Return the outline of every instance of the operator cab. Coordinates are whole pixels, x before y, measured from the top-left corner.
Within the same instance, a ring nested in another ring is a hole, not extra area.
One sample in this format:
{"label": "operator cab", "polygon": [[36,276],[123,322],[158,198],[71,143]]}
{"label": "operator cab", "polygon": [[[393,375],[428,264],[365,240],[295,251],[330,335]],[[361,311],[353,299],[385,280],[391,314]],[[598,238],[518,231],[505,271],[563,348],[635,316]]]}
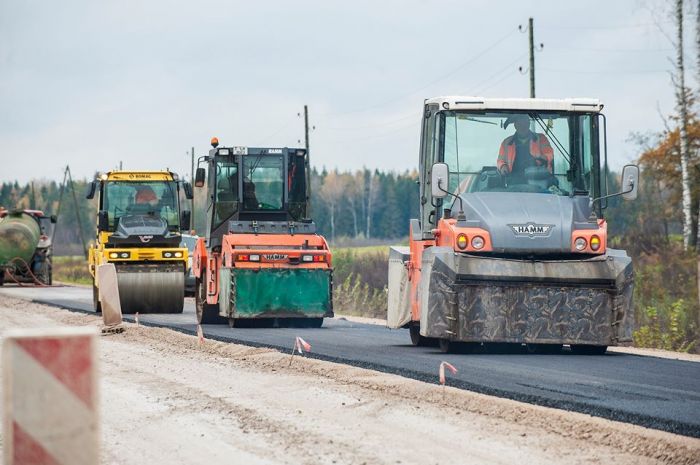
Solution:
{"label": "operator cab", "polygon": [[180,180],[177,174],[167,171],[112,171],[100,175],[87,186],[86,198],[91,199],[98,194],[98,233],[109,233],[105,247],[114,247],[140,241],[137,236],[153,236],[154,239],[149,241],[149,245],[173,245],[179,243],[181,230],[189,230],[191,214],[189,210],[181,210],[180,198],[182,193],[188,199],[192,199],[192,189],[190,184]]}
{"label": "operator cab", "polygon": [[204,159],[209,169],[197,168],[195,186],[202,187],[207,183],[207,230],[213,245],[219,243],[224,234],[235,232],[265,233],[294,232],[314,232],[311,220],[307,218],[308,192],[308,159],[306,150],[295,148],[220,147],[212,141],[213,147]]}

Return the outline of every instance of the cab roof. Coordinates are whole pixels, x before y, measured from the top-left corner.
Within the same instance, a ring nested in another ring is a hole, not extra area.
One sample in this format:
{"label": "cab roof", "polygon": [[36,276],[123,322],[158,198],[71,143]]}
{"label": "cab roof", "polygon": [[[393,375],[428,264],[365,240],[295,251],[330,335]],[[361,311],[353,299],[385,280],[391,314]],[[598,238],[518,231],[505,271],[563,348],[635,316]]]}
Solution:
{"label": "cab roof", "polygon": [[441,109],[460,110],[518,110],[549,111],[590,112],[601,112],[604,105],[600,100],[591,98],[574,98],[554,99],[532,98],[489,98],[474,96],[442,96],[426,99],[424,104],[437,104]]}
{"label": "cab roof", "polygon": [[106,173],[98,174],[96,177],[101,180],[135,181],[133,182],[142,181],[170,181],[177,180],[178,178],[177,174],[167,171],[149,171],[127,170],[120,171],[119,169],[114,171],[110,171]]}

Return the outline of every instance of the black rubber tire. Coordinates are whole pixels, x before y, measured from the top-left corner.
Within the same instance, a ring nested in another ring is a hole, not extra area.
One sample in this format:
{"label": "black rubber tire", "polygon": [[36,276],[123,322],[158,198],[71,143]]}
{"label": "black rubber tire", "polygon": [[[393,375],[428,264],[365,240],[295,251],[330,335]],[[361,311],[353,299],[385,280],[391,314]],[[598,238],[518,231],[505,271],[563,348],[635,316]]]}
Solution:
{"label": "black rubber tire", "polygon": [[528,353],[533,354],[559,354],[563,348],[563,344],[530,344],[526,344]]}
{"label": "black rubber tire", "polygon": [[413,324],[409,326],[409,332],[412,345],[419,347],[424,347],[429,345],[429,338],[424,337],[420,335],[420,326],[417,324]]}
{"label": "black rubber tire", "polygon": [[0,269],[0,286],[3,286],[5,277],[5,271],[4,269]]}
{"label": "black rubber tire", "polygon": [[441,338],[440,340],[439,338],[439,348],[442,353],[449,353],[452,351],[453,347],[454,344],[448,339]]}
{"label": "black rubber tire", "polygon": [[[219,304],[214,305],[206,303],[206,288],[202,283],[201,279],[196,279],[195,297],[196,319],[199,324],[228,324],[228,318],[221,317],[219,314]],[[205,270],[202,270],[202,274],[206,276]]]}
{"label": "black rubber tire", "polygon": [[99,293],[97,286],[96,286],[93,278],[93,308],[96,313],[102,313],[101,304],[98,297]]}
{"label": "black rubber tire", "polygon": [[45,263],[43,267],[42,265],[42,270],[39,276],[38,277],[42,284],[50,286],[52,283],[52,268],[50,264],[46,262]]}
{"label": "black rubber tire", "polygon": [[580,355],[605,355],[608,346],[604,345],[605,346],[589,345],[571,345],[571,350],[573,354]]}

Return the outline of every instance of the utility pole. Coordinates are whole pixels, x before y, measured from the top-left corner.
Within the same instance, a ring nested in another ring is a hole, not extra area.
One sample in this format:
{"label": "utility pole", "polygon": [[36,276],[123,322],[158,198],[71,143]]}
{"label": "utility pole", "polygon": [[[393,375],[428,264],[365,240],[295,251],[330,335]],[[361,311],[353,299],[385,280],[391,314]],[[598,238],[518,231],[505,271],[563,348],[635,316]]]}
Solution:
{"label": "utility pole", "polygon": [[[85,258],[88,259],[88,251],[83,231],[82,224],[77,197],[69,166],[66,167],[64,171],[64,176],[60,191],[58,204],[56,214],[58,218],[60,215],[64,192],[67,188],[69,183],[70,183],[76,216],[78,229]],[[58,227],[54,227],[52,234],[52,242],[54,242],[55,234]]]}
{"label": "utility pole", "polygon": [[310,157],[309,150],[309,129],[308,110],[308,106],[304,104],[304,115],[305,137],[305,148],[306,152],[305,156],[306,192],[306,201],[307,205],[306,212],[306,217],[311,219],[311,205],[309,191],[310,193],[310,165],[309,161]]}
{"label": "utility pole", "polygon": [[534,38],[533,23],[533,19],[534,18],[530,17],[528,26],[529,46],[529,66],[530,88],[530,98],[535,98],[535,69],[534,46]]}
{"label": "utility pole", "polygon": [[[524,70],[522,65],[518,69],[522,74],[529,73],[529,90],[530,98],[535,98],[536,94],[535,89],[535,52],[543,50],[543,43],[539,43],[536,50],[534,42],[534,22],[533,18],[529,18],[527,29],[528,35],[529,61],[528,69]],[[522,25],[518,25],[518,30],[523,34],[525,31]]]}
{"label": "utility pole", "polygon": [[309,147],[309,134],[308,113],[308,106],[304,104],[304,113],[305,135],[305,147],[308,157]]}
{"label": "utility pole", "polygon": [[30,209],[34,210],[35,208],[36,210],[36,195],[35,190],[34,181],[31,181],[31,185],[30,183],[31,188],[30,205]]}
{"label": "utility pole", "polygon": [[[190,183],[194,186],[195,164],[194,146],[191,149],[191,178]],[[190,229],[196,232],[195,221],[195,201],[193,196],[191,203],[191,225]]]}
{"label": "utility pole", "polygon": [[82,223],[80,213],[79,205],[71,172],[69,166],[67,166],[66,170],[71,187],[71,189],[78,226],[81,242],[84,254],[86,259],[88,258],[88,250],[83,231]]}

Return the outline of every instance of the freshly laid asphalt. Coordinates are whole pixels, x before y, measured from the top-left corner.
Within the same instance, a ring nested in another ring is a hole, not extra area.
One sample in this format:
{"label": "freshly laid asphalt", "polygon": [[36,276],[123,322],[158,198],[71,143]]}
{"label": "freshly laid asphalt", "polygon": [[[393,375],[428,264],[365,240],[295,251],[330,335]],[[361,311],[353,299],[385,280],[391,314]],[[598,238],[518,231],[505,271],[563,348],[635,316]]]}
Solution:
{"label": "freshly laid asphalt", "polygon": [[[322,328],[230,328],[226,325],[202,325],[205,338],[290,351],[297,335],[312,344],[312,352],[306,356],[385,372],[436,384],[439,363],[445,359],[459,369],[457,374],[448,376],[448,385],[477,392],[545,406],[574,411],[694,437],[700,437],[700,363],[610,352],[602,356],[575,355],[566,350],[556,355],[527,354],[516,348],[504,350],[489,350],[468,354],[443,354],[435,347],[412,347],[407,330],[390,330],[382,326],[356,323],[340,319],[326,319]],[[0,289],[0,301],[4,295],[76,311],[92,313],[92,290],[87,288],[66,286],[45,288],[7,286]],[[184,314],[163,314],[139,315],[140,324],[169,328],[191,334],[196,332],[193,300],[187,298]],[[125,315],[125,319],[133,321],[133,315]]]}

